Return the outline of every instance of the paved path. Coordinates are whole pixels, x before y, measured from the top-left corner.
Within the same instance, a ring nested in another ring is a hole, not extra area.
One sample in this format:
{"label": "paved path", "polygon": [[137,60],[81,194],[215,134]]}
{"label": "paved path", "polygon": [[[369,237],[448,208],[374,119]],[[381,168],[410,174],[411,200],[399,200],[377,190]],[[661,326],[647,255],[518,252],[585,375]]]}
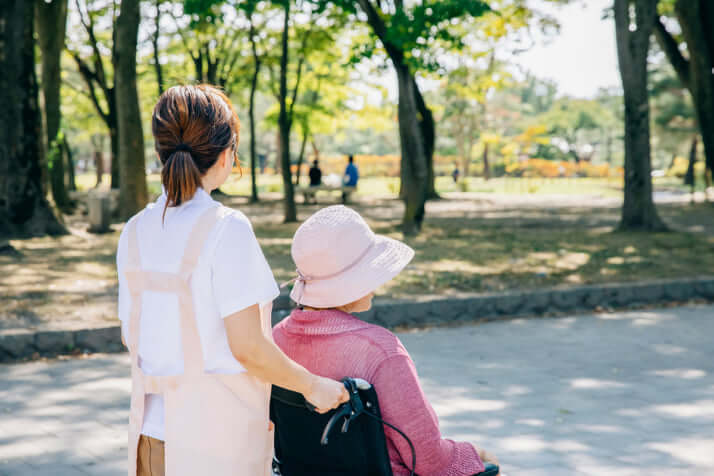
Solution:
{"label": "paved path", "polygon": [[[416,361],[426,391],[440,417],[445,435],[475,442],[497,453],[507,476],[636,475],[714,475],[714,306],[693,307],[549,319],[522,319],[457,328],[409,332],[399,335]],[[0,366],[0,475],[123,475],[129,385],[126,354]]]}

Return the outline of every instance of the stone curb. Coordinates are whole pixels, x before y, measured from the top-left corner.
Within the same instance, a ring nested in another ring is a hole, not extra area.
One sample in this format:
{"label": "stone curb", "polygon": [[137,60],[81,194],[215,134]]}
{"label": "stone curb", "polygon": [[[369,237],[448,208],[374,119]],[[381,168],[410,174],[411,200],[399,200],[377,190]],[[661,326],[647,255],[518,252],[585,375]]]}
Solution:
{"label": "stone curb", "polygon": [[[537,316],[546,313],[586,312],[601,308],[606,309],[667,303],[683,302],[695,299],[714,301],[714,277],[697,278],[557,288],[519,292],[518,291],[479,295],[465,298],[439,298],[418,302],[391,302],[377,303],[371,310],[359,315],[361,319],[392,329],[399,327],[415,327],[494,320],[523,316]],[[124,349],[120,339],[120,330],[118,326],[102,328],[32,332],[28,331],[13,331],[0,333],[0,362],[8,362],[51,355],[96,352],[118,352]],[[291,304],[288,296],[282,295],[274,302],[273,325],[289,314]]]}

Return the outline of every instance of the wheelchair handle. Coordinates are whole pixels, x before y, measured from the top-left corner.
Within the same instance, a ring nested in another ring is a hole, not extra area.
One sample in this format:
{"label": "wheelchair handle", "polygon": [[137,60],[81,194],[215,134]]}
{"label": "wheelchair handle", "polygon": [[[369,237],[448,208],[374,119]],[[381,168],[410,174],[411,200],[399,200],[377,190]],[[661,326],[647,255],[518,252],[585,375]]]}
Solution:
{"label": "wheelchair handle", "polygon": [[366,390],[371,388],[371,384],[362,379],[343,378],[342,382],[349,394],[350,400],[342,404],[337,411],[330,419],[324,428],[320,443],[324,446],[328,444],[329,436],[334,426],[344,417],[344,421],[341,428],[341,433],[347,433],[351,420],[361,414],[364,410],[364,406],[359,394],[358,390]]}

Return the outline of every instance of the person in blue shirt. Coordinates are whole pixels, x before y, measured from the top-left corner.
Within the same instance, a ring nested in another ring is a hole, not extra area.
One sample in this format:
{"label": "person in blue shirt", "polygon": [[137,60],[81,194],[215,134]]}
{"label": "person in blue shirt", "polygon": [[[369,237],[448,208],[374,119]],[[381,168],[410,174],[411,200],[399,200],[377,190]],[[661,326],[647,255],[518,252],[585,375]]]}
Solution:
{"label": "person in blue shirt", "polygon": [[[356,187],[359,177],[358,167],[354,164],[354,160],[353,155],[350,154],[348,157],[348,164],[345,171],[343,178],[343,185],[350,187]],[[347,203],[348,196],[349,194],[345,191],[343,191],[342,196],[342,202],[343,204]]]}
{"label": "person in blue shirt", "polygon": [[349,186],[356,187],[359,177],[358,167],[354,164],[354,160],[353,155],[349,155],[348,160],[348,164],[345,171],[344,176],[343,182],[345,186]]}

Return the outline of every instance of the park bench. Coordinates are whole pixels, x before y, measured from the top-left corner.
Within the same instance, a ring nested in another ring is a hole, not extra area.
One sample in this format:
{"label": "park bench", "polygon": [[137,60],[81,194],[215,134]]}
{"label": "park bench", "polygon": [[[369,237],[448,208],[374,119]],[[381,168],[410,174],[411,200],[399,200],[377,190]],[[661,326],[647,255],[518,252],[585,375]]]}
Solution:
{"label": "park bench", "polygon": [[318,203],[316,198],[317,192],[340,192],[342,199],[342,203],[348,203],[350,199],[350,195],[356,190],[356,186],[337,186],[337,187],[325,185],[321,185],[317,186],[303,186],[297,188],[297,192],[303,195],[303,199],[304,203]]}

